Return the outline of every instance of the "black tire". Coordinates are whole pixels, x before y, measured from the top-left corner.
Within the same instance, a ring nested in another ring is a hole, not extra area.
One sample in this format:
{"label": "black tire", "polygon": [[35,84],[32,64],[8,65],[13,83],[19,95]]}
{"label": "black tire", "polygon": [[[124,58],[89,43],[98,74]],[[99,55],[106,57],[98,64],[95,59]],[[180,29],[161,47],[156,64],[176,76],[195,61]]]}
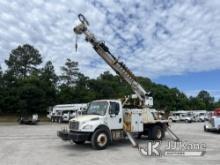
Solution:
{"label": "black tire", "polygon": [[91,139],[92,147],[97,150],[102,150],[106,148],[109,144],[110,140],[108,131],[105,129],[97,129],[93,134]]}
{"label": "black tire", "polygon": [[156,125],[152,127],[153,128],[149,130],[149,136],[148,134],[149,139],[154,140],[162,140],[164,138],[165,134],[164,129],[163,131],[163,127],[162,129],[159,125]]}
{"label": "black tire", "polygon": [[144,134],[142,133],[138,133],[137,135],[137,139],[141,139],[142,135]]}
{"label": "black tire", "polygon": [[62,117],[60,117],[59,116],[58,123],[62,123]]}
{"label": "black tire", "polygon": [[191,123],[193,121],[189,120],[186,119],[186,121],[185,119],[186,123]]}
{"label": "black tire", "polygon": [[204,126],[204,131],[207,132],[208,131],[205,125]]}
{"label": "black tire", "polygon": [[171,118],[167,120],[171,121],[169,122],[174,122],[172,118]]}
{"label": "black tire", "polygon": [[74,143],[78,145],[83,144],[86,142],[84,141],[73,141]]}

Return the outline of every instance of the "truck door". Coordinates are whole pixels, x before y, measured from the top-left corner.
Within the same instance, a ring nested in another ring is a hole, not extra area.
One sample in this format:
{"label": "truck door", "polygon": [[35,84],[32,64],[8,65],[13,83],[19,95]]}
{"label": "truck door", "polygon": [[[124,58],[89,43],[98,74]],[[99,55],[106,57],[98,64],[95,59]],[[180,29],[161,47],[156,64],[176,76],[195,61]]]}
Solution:
{"label": "truck door", "polygon": [[108,115],[108,125],[111,130],[118,129],[122,129],[123,127],[122,109],[121,108],[119,103],[117,102],[110,101],[110,104],[108,113],[107,117]]}

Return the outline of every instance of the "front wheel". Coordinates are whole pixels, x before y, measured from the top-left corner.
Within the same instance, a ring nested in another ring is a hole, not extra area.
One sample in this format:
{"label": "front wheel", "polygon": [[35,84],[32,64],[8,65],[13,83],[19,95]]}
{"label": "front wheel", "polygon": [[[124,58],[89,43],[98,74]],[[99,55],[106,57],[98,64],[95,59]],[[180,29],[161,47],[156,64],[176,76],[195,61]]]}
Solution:
{"label": "front wheel", "polygon": [[108,145],[110,140],[109,138],[109,134],[108,134],[107,130],[103,129],[100,129],[96,130],[92,136],[91,142],[92,144],[92,146],[94,149],[101,150],[105,149]]}

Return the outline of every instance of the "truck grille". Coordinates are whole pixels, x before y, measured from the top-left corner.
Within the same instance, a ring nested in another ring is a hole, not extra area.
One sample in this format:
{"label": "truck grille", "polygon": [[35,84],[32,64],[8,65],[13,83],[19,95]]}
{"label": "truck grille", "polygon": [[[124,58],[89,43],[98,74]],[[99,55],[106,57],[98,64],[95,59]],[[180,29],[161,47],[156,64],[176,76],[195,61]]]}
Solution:
{"label": "truck grille", "polygon": [[75,121],[71,121],[69,125],[69,129],[72,130],[78,130],[79,126],[79,122]]}

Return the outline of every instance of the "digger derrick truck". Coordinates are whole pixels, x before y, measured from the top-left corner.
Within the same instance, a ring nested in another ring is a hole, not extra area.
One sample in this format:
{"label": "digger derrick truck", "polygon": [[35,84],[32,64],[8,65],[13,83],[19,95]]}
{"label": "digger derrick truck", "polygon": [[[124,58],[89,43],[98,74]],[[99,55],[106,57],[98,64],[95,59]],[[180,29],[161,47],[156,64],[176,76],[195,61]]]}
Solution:
{"label": "digger derrick truck", "polygon": [[58,131],[57,134],[61,139],[66,140],[70,140],[77,144],[81,144],[86,141],[90,141],[94,149],[104,149],[115,140],[123,139],[127,137],[135,148],[138,146],[137,142],[134,140],[133,135],[137,135],[139,137],[147,135],[149,139],[154,140],[160,140],[164,138],[166,131],[169,131],[178,141],[178,138],[169,128],[168,120],[162,120],[158,118],[156,113],[151,108],[153,105],[153,98],[149,96],[149,93],[145,91],[143,87],[139,84],[135,77],[130,70],[111,53],[109,49],[104,42],[98,41],[94,35],[88,29],[89,24],[85,17],[81,14],[78,15],[80,22],[80,24],[76,26],[73,30],[76,35],[85,35],[85,40],[91,44],[96,52],[118,75],[129,84],[135,94],[124,98],[123,100],[96,100],[91,102],[88,107],[86,115],[76,117],[69,122],[69,128]]}

